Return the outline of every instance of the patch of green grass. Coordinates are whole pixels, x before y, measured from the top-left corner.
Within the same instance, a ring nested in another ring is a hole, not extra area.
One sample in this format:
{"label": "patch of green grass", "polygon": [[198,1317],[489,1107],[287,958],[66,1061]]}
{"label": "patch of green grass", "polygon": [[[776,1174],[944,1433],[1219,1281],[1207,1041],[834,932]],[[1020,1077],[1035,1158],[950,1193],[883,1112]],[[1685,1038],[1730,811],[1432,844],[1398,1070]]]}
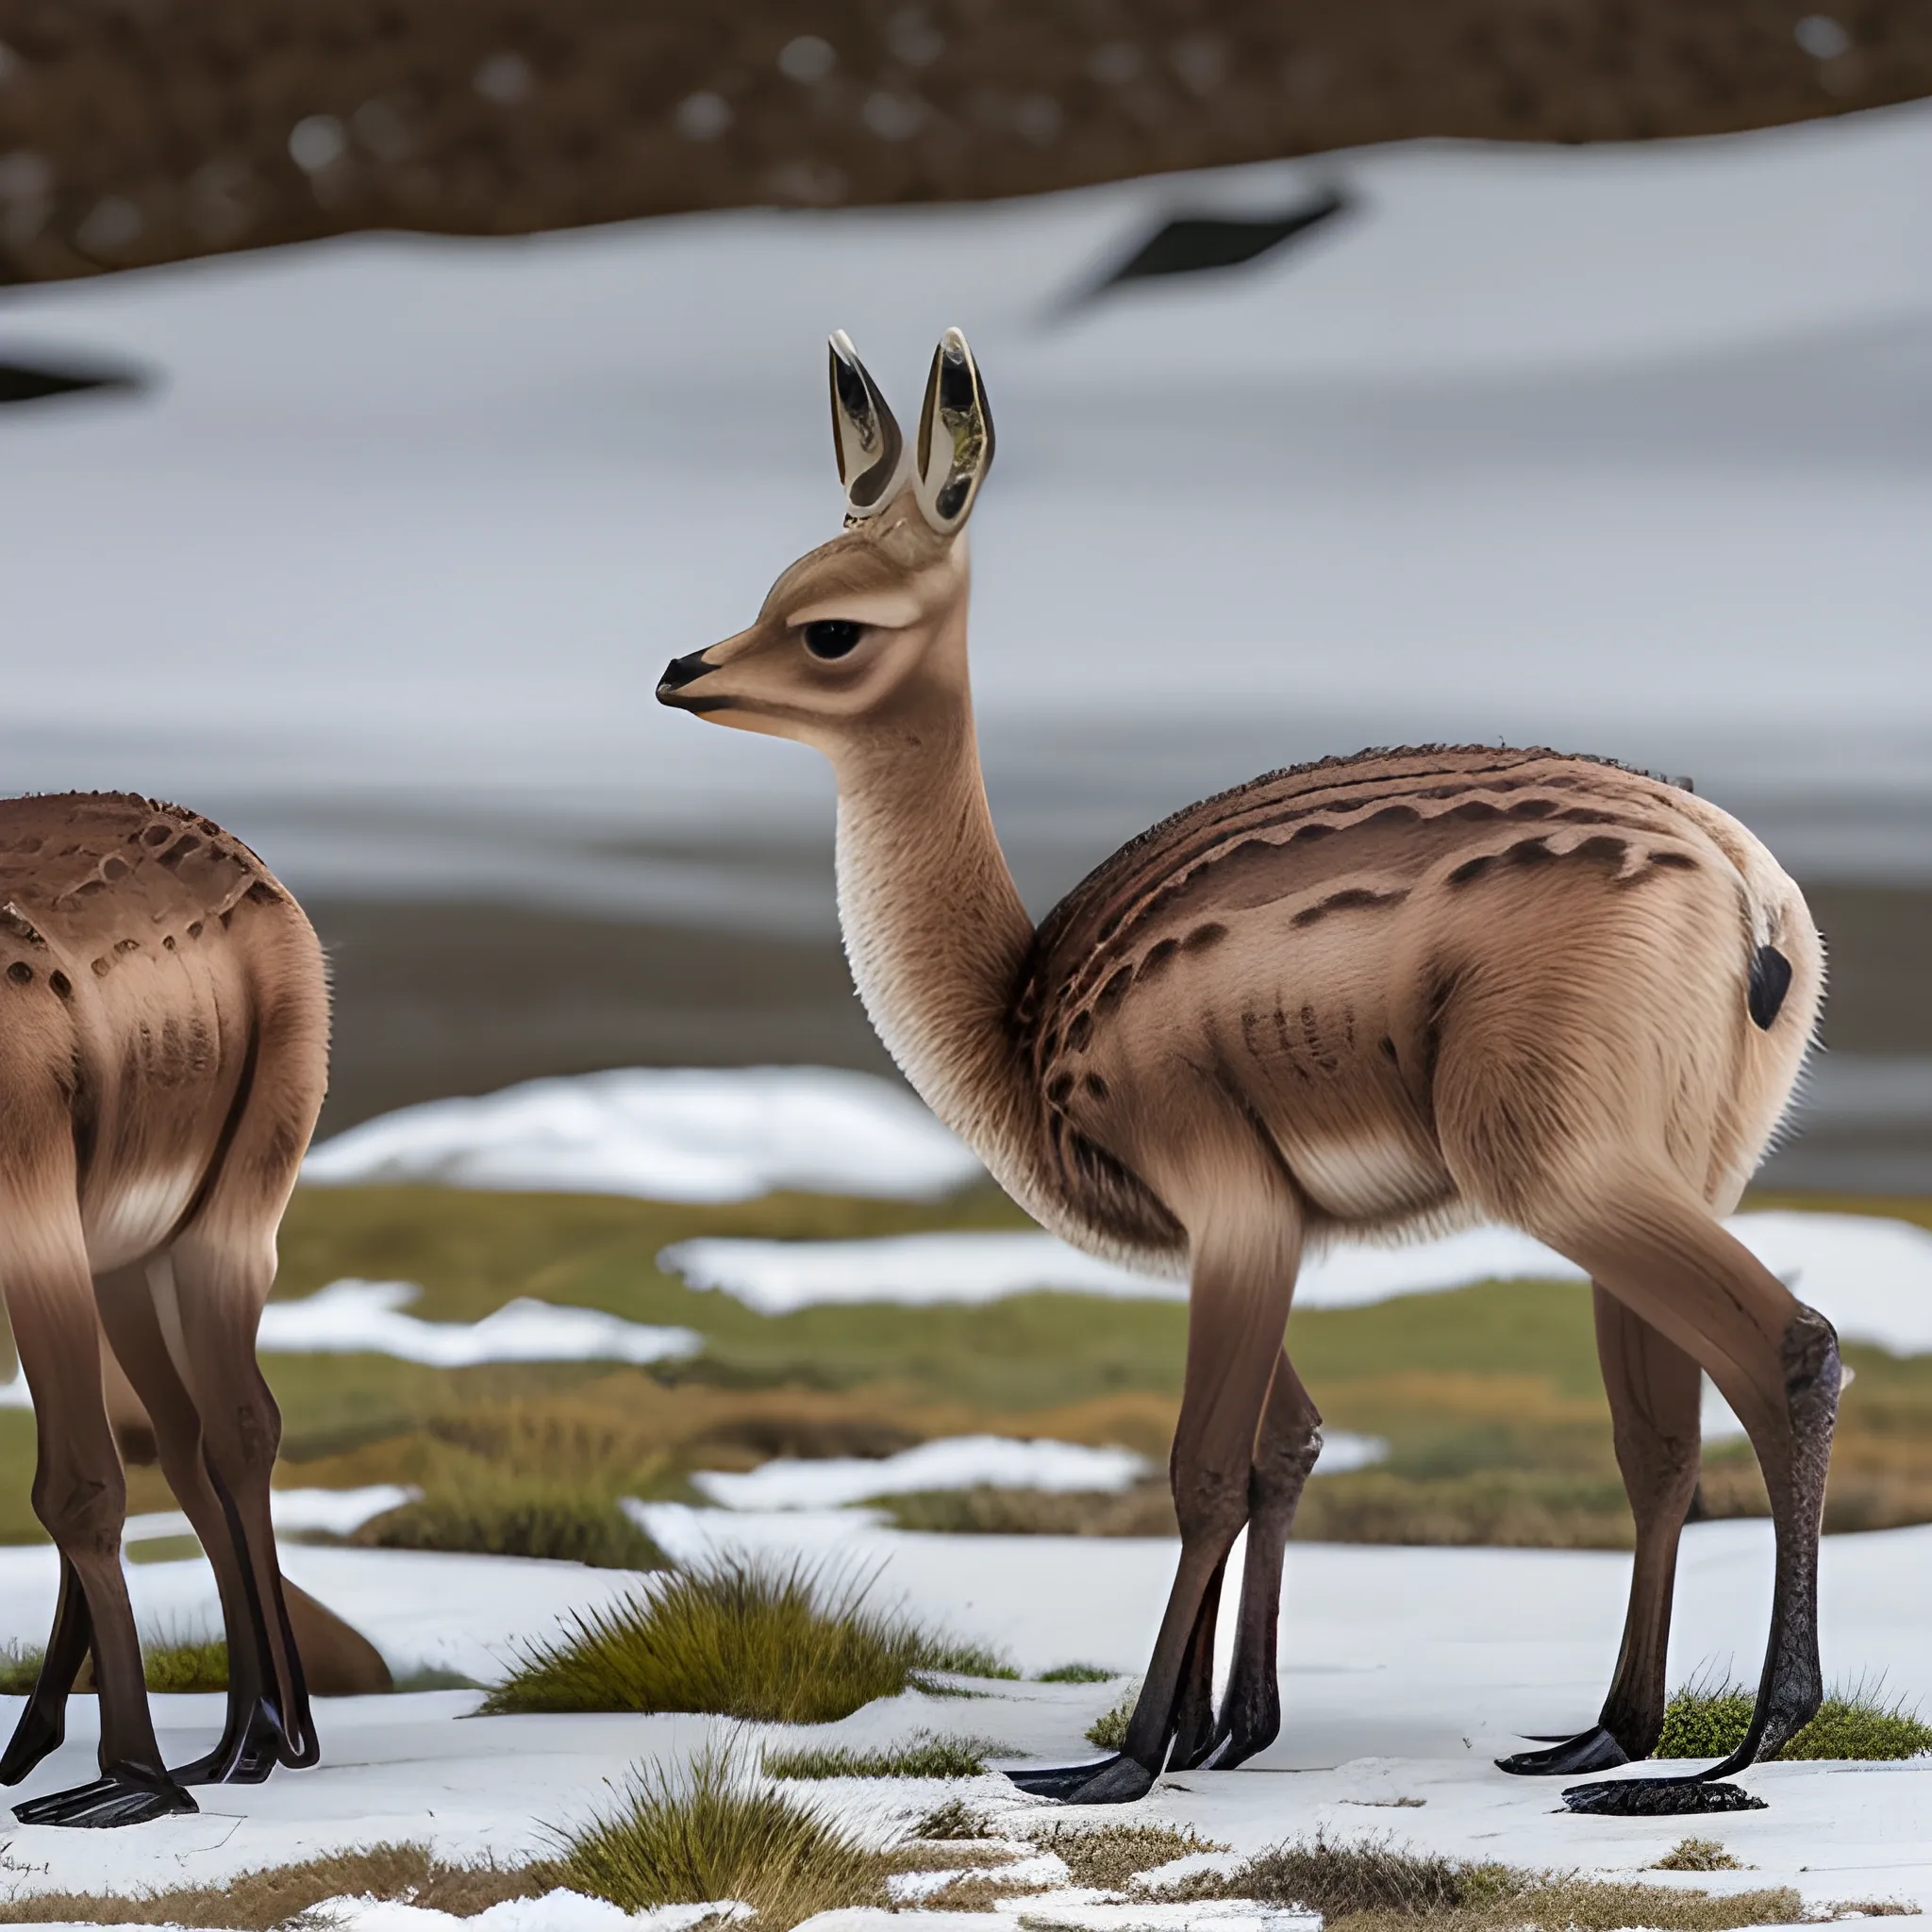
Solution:
{"label": "patch of green grass", "polygon": [[1124,1747],[1127,1728],[1140,1696],[1141,1686],[1138,1681],[1126,1690],[1118,1700],[1089,1727],[1085,1734],[1088,1741],[1102,1750],[1118,1751]]}
{"label": "patch of green grass", "polygon": [[346,1897],[399,1901],[465,1919],[506,1900],[534,1896],[547,1888],[530,1867],[462,1866],[449,1864],[418,1844],[388,1844],[239,1874],[219,1886],[147,1890],[130,1895],[46,1892],[0,1898],[0,1924],[90,1924],[233,1928],[233,1932],[274,1932],[296,1923],[308,1924],[304,1916],[325,1901]]}
{"label": "patch of green grass", "polygon": [[490,1694],[485,1711],[708,1711],[755,1720],[809,1724],[836,1721],[876,1698],[898,1695],[929,1672],[973,1672],[995,1660],[976,1646],[961,1646],[899,1614],[872,1608],[866,1585],[797,1562],[785,1566],[730,1557],[704,1569],[675,1571],[612,1607],[575,1614],[563,1636],[526,1646],[509,1678]]}
{"label": "patch of green grass", "polygon": [[[226,1690],[228,1675],[227,1654],[224,1640],[148,1635],[142,1641],[144,1682],[151,1693],[188,1693]],[[44,1654],[42,1647],[10,1644],[0,1650],[0,1694],[25,1696],[35,1689]],[[78,1694],[92,1694],[92,1662],[84,1662],[76,1688]]]}
{"label": "patch of green grass", "polygon": [[747,1780],[727,1754],[708,1750],[680,1779],[669,1772],[641,1770],[614,1809],[568,1836],[558,1856],[543,1868],[556,1883],[606,1899],[630,1913],[661,1905],[738,1899],[755,1907],[761,1932],[782,1932],[820,1911],[886,1902],[884,1879],[896,1867],[890,1855],[869,1848],[841,1826],[788,1794]]}
{"label": "patch of green grass", "polygon": [[149,1641],[142,1644],[143,1672],[148,1691],[182,1693],[225,1691],[228,1685],[228,1655],[224,1639],[175,1640]]}
{"label": "patch of green grass", "polygon": [[510,1483],[495,1495],[429,1496],[390,1511],[363,1525],[350,1541],[368,1547],[478,1553],[570,1561],[604,1569],[643,1571],[666,1569],[669,1562],[654,1541],[606,1494]]}
{"label": "patch of green grass", "polygon": [[1790,1887],[1721,1895],[1637,1882],[1585,1880],[1561,1873],[1537,1872],[1407,1851],[1382,1840],[1341,1843],[1320,1834],[1269,1850],[1226,1876],[1208,1874],[1159,1892],[1174,1899],[1240,1898],[1310,1907],[1324,1913],[1331,1932],[1374,1932],[1426,1924],[1442,1932],[1620,1932],[1620,1928],[1645,1927],[1654,1932],[1732,1932],[1732,1928],[1793,1923],[1805,1915],[1801,1895]]}
{"label": "patch of green grass", "polygon": [[1065,1683],[1087,1684],[1109,1681],[1122,1674],[1088,1663],[1074,1662],[1055,1667],[1039,1674],[1035,1681],[1045,1683]]}
{"label": "patch of green grass", "polygon": [[[1910,1758],[1932,1750],[1932,1729],[1902,1700],[1885,1702],[1875,1689],[1857,1684],[1829,1691],[1814,1719],[1774,1755],[1777,1759],[1885,1761]],[[1667,1705],[1663,1731],[1654,1756],[1674,1758],[1724,1757],[1743,1740],[1753,1712],[1755,1693],[1732,1682],[1695,1681],[1674,1691]]]}
{"label": "patch of green grass", "polygon": [[1655,1869],[1680,1871],[1710,1871],[1744,1869],[1720,1841],[1687,1836],[1655,1863]]}
{"label": "patch of green grass", "polygon": [[986,1772],[986,1756],[1011,1756],[1006,1748],[981,1740],[921,1736],[909,1743],[867,1751],[840,1746],[767,1752],[762,1758],[763,1773],[774,1778],[796,1780],[903,1777],[955,1778],[976,1776]]}

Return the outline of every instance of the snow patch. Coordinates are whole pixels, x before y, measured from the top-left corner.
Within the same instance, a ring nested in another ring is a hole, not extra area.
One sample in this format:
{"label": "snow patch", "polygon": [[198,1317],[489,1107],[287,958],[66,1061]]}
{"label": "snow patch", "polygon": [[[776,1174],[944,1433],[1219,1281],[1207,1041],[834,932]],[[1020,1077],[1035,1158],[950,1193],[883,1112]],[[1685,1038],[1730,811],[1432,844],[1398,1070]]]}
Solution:
{"label": "snow patch", "polygon": [[435,1367],[458,1368],[494,1362],[612,1360],[643,1365],[688,1357],[702,1348],[702,1338],[686,1328],[640,1325],[600,1311],[518,1298],[472,1324],[430,1323],[399,1311],[423,1292],[415,1284],[343,1279],[300,1300],[270,1303],[263,1310],[257,1344],[263,1354],[327,1354],[375,1353]]}
{"label": "snow patch", "polygon": [[712,1502],[733,1509],[835,1508],[882,1496],[987,1486],[1058,1492],[1124,1491],[1154,1473],[1148,1458],[1123,1448],[1092,1447],[1057,1441],[975,1436],[935,1440],[884,1458],[774,1459],[745,1474],[705,1471],[692,1475],[692,1486]]}
{"label": "snow patch", "polygon": [[[420,1489],[397,1484],[376,1484],[343,1490],[307,1488],[271,1491],[271,1517],[277,1533],[295,1535],[309,1533],[347,1536],[376,1517],[421,1498]],[[178,1510],[138,1514],[125,1519],[123,1542],[135,1543],[195,1533],[187,1516]]]}
{"label": "snow patch", "polygon": [[408,1108],[359,1124],[312,1149],[303,1168],[304,1179],[318,1186],[425,1181],[475,1189],[626,1194],[668,1201],[724,1203],[788,1190],[890,1198],[939,1198],[982,1177],[979,1160],[905,1089],[869,1074],[810,1066],[735,1069],[633,1069],[529,1081],[480,1098],[453,1098]]}
{"label": "snow patch", "polygon": [[[1096,1259],[1046,1234],[953,1232],[859,1241],[810,1242],[701,1238],[668,1246],[658,1260],[695,1288],[726,1291],[761,1314],[775,1315],[824,1303],[980,1304],[1044,1289],[1118,1297],[1186,1300],[1186,1282],[1135,1272]],[[1779,1211],[1740,1213],[1726,1225],[1774,1274],[1834,1323],[1841,1338],[1907,1355],[1932,1354],[1932,1232],[1907,1222],[1874,1216]],[[1510,1228],[1482,1227],[1407,1247],[1353,1246],[1335,1249],[1307,1262],[1294,1291],[1297,1308],[1355,1308],[1407,1295],[1446,1291],[1489,1280],[1579,1281],[1584,1271],[1529,1236]]]}

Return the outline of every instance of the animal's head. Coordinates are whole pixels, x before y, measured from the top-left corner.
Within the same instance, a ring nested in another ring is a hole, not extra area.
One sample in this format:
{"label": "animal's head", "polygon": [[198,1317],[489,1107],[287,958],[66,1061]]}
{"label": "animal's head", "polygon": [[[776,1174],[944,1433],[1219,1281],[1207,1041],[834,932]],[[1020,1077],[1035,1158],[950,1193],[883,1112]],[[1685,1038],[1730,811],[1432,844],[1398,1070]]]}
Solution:
{"label": "animal's head", "polygon": [[978,372],[962,334],[949,328],[936,351],[916,438],[909,449],[879,389],[841,331],[830,340],[830,383],[835,451],[846,496],[845,531],[791,565],[774,582],[754,625],[732,638],[671,662],[658,687],[658,701],[741,728],[798,739],[832,753],[882,733],[895,738],[949,709],[957,713],[966,690],[965,628],[968,574],[964,530],[994,453],[993,426]]}

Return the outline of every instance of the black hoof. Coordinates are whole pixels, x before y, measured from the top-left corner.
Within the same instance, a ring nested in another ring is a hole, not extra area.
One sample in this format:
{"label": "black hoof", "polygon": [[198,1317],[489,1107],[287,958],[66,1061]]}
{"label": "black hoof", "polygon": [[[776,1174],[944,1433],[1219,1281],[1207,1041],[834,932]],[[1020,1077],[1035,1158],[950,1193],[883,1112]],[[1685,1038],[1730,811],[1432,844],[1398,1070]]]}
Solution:
{"label": "black hoof", "polygon": [[1672,1779],[1646,1778],[1572,1787],[1561,1793],[1567,1809],[1583,1815],[1657,1817],[1740,1811],[1766,1807],[1765,1801],[1730,1783],[1706,1783],[1693,1778]]}
{"label": "black hoof", "polygon": [[168,1815],[194,1813],[199,1809],[193,1798],[167,1774],[119,1766],[89,1785],[30,1800],[13,1807],[15,1817],[23,1824],[84,1828],[107,1828],[143,1823]]}
{"label": "black hoof", "polygon": [[38,1764],[65,1741],[64,1705],[58,1707],[50,1717],[34,1702],[27,1703],[0,1763],[0,1785],[11,1786],[25,1779]]}
{"label": "black hoof", "polygon": [[1494,1760],[1501,1771],[1517,1775],[1543,1775],[1586,1774],[1621,1767],[1631,1760],[1608,1731],[1598,1726],[1574,1737],[1556,1742],[1544,1750],[1521,1753]]}
{"label": "black hoof", "polygon": [[1130,1803],[1145,1796],[1155,1783],[1156,1774],[1133,1759],[1118,1755],[1108,1758],[1075,1766],[1008,1773],[1010,1781],[1028,1793],[1070,1804]]}
{"label": "black hoof", "polygon": [[173,1771],[172,1775],[178,1785],[257,1784],[265,1781],[277,1764],[284,1761],[284,1741],[279,1724],[264,1704],[256,1703],[239,1738],[227,1731],[212,1752]]}

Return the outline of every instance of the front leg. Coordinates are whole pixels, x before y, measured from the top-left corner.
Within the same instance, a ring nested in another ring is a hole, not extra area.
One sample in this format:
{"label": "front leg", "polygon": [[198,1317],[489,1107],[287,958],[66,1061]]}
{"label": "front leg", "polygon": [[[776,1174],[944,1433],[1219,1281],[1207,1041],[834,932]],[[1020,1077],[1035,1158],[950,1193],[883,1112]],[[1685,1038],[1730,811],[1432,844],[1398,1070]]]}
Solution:
{"label": "front leg", "polygon": [[1182,1544],[1177,1572],[1142,1689],[1119,1755],[1096,1764],[1015,1775],[1021,1788],[1079,1803],[1127,1802],[1144,1795],[1165,1764],[1201,1666],[1193,1639],[1232,1545],[1247,1518],[1250,1478],[1257,1440],[1281,1344],[1300,1256],[1303,1221],[1286,1174],[1243,1119],[1193,1174],[1178,1176],[1162,1192],[1191,1232],[1193,1260],[1186,1382],[1170,1470]]}
{"label": "front leg", "polygon": [[1615,1448],[1635,1521],[1635,1552],[1625,1626],[1615,1673],[1596,1726],[1547,1747],[1497,1760],[1501,1769],[1519,1775],[1579,1774],[1649,1757],[1661,1734],[1667,1693],[1666,1657],[1679,1540],[1699,1475],[1702,1379],[1696,1360],[1598,1284],[1592,1288],[1599,1359],[1612,1415]]}
{"label": "front leg", "polygon": [[1232,1667],[1218,1723],[1191,1753],[1185,1733],[1176,1740],[1175,1768],[1231,1769],[1267,1747],[1280,1732],[1280,1697],[1277,1655],[1279,1603],[1285,1550],[1303,1490],[1321,1450],[1320,1414],[1284,1350],[1278,1358],[1254,1455],[1250,1484],[1247,1554]]}

